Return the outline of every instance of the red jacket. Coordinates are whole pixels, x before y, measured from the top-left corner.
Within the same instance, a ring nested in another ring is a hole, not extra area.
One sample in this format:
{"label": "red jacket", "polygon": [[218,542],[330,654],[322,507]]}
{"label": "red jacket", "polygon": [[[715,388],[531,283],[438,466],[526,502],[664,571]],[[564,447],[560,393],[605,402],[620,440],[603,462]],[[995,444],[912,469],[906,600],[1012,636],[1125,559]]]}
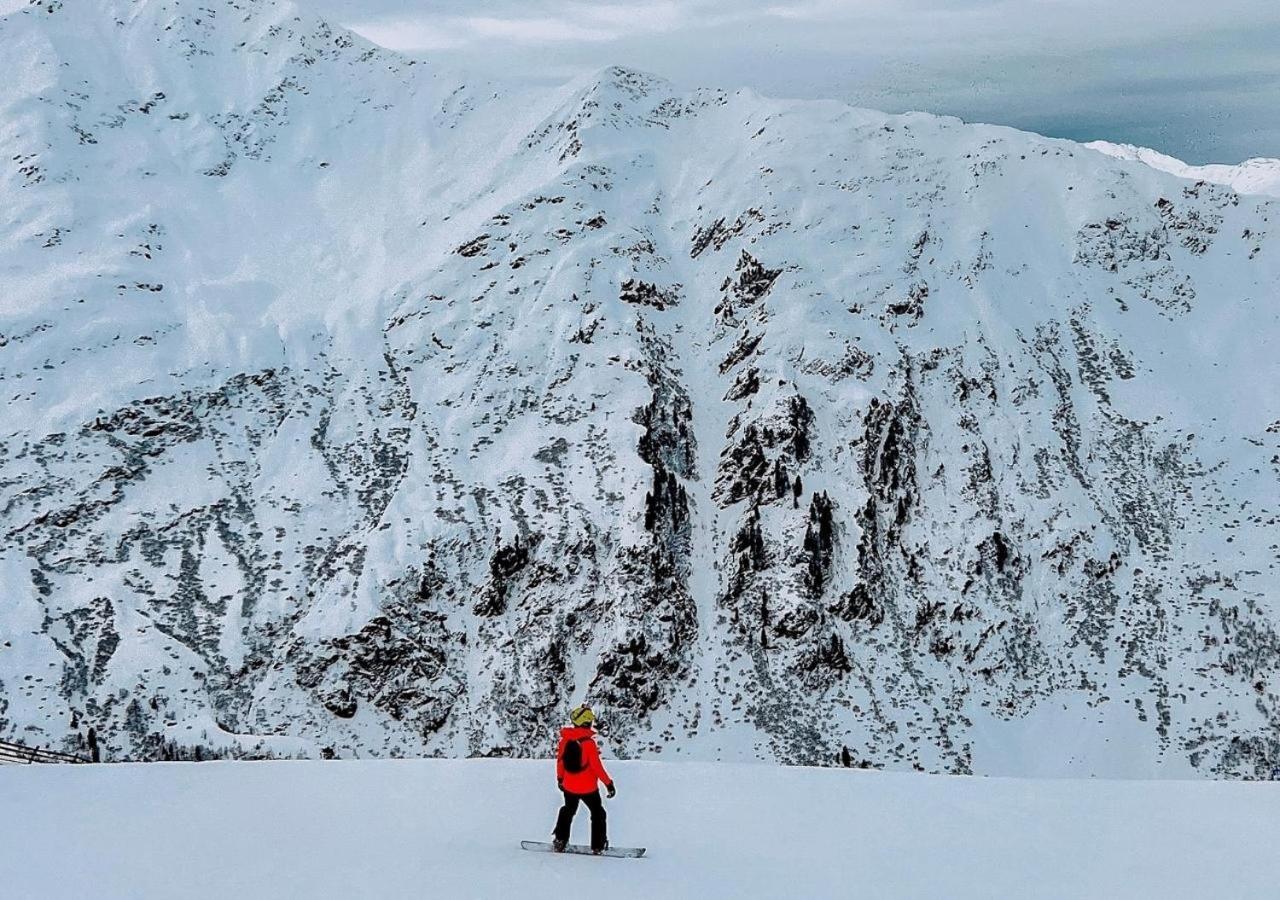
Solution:
{"label": "red jacket", "polygon": [[[563,790],[573,794],[582,795],[590,794],[598,789],[597,782],[601,782],[607,786],[612,784],[612,780],[604,768],[600,756],[598,746],[593,738],[594,732],[590,726],[562,728],[557,751],[557,780]],[[572,740],[580,740],[584,766],[581,771],[574,773],[566,772],[563,761],[566,744]]]}

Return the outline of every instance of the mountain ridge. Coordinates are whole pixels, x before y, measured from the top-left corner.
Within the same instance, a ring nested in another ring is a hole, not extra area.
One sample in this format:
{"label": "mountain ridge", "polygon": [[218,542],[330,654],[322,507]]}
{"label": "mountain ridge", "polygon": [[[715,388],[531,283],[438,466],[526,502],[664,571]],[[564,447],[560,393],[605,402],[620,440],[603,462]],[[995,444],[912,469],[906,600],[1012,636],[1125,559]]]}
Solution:
{"label": "mountain ridge", "polygon": [[1105,141],[1093,141],[1083,145],[1116,158],[1136,160],[1159,170],[1195,181],[1202,180],[1225,185],[1243,194],[1253,194],[1275,198],[1280,196],[1280,158],[1252,158],[1235,165],[1212,164],[1195,166],[1151,149],[1128,144],[1117,144]]}

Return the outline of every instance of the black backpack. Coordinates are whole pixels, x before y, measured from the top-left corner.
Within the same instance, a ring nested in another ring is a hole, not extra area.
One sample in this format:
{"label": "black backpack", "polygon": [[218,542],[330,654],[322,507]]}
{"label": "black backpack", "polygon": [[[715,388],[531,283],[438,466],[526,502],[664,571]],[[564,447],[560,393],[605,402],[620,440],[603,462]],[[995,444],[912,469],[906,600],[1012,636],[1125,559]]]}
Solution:
{"label": "black backpack", "polygon": [[567,773],[574,774],[583,771],[586,767],[581,743],[585,738],[568,740],[565,746],[562,758],[564,768]]}

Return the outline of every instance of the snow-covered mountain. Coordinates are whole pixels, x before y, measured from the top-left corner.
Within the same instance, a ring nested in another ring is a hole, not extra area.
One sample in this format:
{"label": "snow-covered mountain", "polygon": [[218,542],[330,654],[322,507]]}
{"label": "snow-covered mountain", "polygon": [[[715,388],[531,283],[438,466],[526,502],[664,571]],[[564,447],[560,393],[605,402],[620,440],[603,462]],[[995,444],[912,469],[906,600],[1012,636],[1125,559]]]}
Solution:
{"label": "snow-covered mountain", "polygon": [[1253,194],[1280,198],[1280,159],[1266,158],[1253,158],[1237,165],[1224,165],[1218,164],[1195,166],[1156,151],[1129,144],[1119,144],[1103,141],[1094,141],[1084,145],[1115,158],[1138,161],[1162,171],[1195,181],[1204,181],[1225,185],[1242,194]]}
{"label": "snow-covered mountain", "polygon": [[614,68],[554,92],[460,81],[271,0],[41,0],[0,20],[0,480],[0,736],[75,747],[92,727],[110,756],[148,758],[195,748],[315,755],[545,755],[567,705],[586,696],[603,711],[613,753],[1006,773],[1256,775],[1280,765],[1280,592],[1276,587],[1280,457],[1280,245],[1276,204],[1015,130],[709,90],[683,94],[657,78]]}

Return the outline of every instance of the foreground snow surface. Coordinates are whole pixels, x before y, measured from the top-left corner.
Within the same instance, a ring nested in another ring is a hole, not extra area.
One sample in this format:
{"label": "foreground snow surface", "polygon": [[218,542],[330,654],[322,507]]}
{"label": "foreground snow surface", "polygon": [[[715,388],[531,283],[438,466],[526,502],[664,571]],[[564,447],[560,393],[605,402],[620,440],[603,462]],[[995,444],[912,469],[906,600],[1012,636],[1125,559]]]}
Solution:
{"label": "foreground snow surface", "polygon": [[1261,777],[1280,765],[1280,245],[1278,204],[1010,128],[677,86],[616,66],[557,87],[459,82],[427,58],[390,54],[278,0],[46,0],[0,19],[0,739],[86,752],[90,728],[108,760],[204,755],[439,757],[544,756],[566,710],[587,699],[608,718],[619,757],[830,764],[845,755],[878,768],[992,775]]}
{"label": "foreground snow surface", "polygon": [[[997,779],[725,764],[611,763],[620,794],[608,805],[613,843],[648,847],[649,858],[635,861],[522,853],[517,841],[547,835],[557,802],[548,762],[495,760],[166,764],[0,769],[0,804],[11,827],[0,847],[7,898],[114,897],[565,897],[781,896],[934,897],[1272,897],[1280,880],[1280,787],[1265,783]],[[585,819],[576,822],[575,839],[586,839]]]}

